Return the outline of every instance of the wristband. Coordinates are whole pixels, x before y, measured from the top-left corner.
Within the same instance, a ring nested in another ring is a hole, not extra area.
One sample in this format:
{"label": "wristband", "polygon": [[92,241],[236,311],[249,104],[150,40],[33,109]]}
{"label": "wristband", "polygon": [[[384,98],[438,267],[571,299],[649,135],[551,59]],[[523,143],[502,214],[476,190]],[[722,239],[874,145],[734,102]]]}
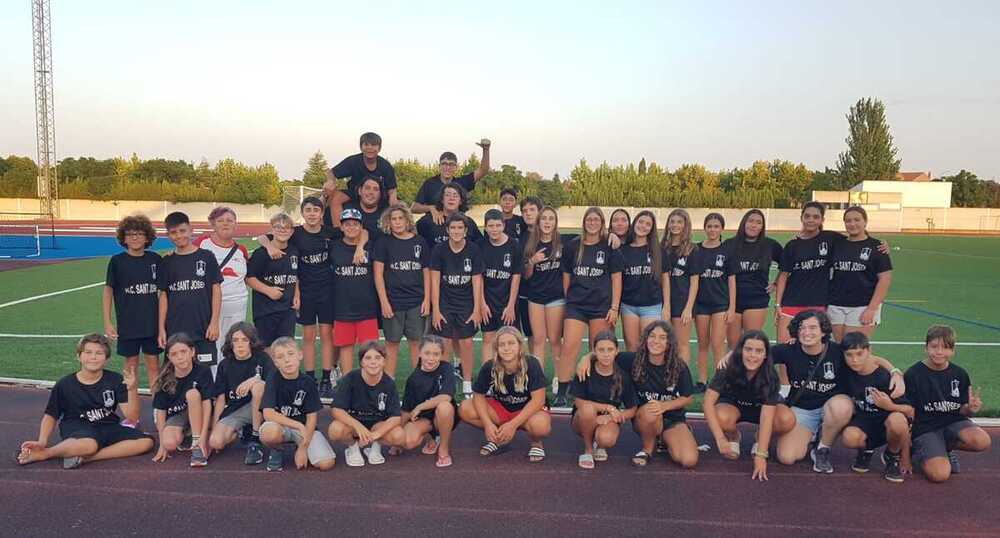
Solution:
{"label": "wristband", "polygon": [[759,457],[762,458],[766,460],[770,457],[768,451],[763,451],[758,449],[754,454],[755,457]]}
{"label": "wristband", "polygon": [[890,370],[890,375],[901,374],[902,374],[902,372],[899,368],[895,367]]}

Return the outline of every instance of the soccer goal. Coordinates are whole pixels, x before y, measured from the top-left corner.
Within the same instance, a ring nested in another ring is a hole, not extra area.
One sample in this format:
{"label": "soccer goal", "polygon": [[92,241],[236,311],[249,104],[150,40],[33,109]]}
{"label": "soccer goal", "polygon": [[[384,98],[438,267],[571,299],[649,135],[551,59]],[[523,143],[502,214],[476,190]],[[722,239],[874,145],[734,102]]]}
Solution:
{"label": "soccer goal", "polygon": [[17,258],[33,258],[41,255],[41,244],[38,224],[15,224],[0,221],[0,258],[4,259]]}
{"label": "soccer goal", "polygon": [[312,196],[321,197],[323,189],[307,187],[302,185],[294,185],[288,186],[282,188],[282,200],[281,204],[282,210],[296,219],[300,218],[300,206],[302,201],[307,197]]}

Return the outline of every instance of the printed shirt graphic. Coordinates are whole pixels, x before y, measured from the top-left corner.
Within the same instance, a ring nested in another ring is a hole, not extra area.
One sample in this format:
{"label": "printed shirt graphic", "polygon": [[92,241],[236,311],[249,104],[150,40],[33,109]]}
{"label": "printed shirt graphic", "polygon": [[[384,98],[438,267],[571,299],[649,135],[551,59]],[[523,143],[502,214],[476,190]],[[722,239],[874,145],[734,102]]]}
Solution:
{"label": "printed shirt graphic", "polygon": [[772,377],[774,381],[769,388],[768,394],[761,394],[754,392],[749,382],[741,387],[732,387],[727,381],[724,369],[716,371],[708,387],[719,393],[721,399],[729,400],[739,407],[752,408],[758,408],[764,405],[775,405],[784,401],[780,394],[780,384],[777,371],[772,365]]}
{"label": "printed shirt graphic", "polygon": [[728,277],[734,273],[733,259],[728,246],[721,245],[714,247],[705,247],[704,244],[700,244],[694,255],[696,259],[694,264],[699,270],[699,283],[696,302],[701,305],[716,307],[729,306],[729,288]]}
{"label": "printed shirt graphic", "polygon": [[96,383],[89,385],[81,383],[75,373],[63,377],[52,388],[45,410],[46,414],[66,424],[79,423],[98,425],[117,425],[120,419],[117,413],[118,405],[128,402],[127,388],[120,374],[107,370],[103,370],[102,376]]}
{"label": "printed shirt graphic", "polygon": [[[245,246],[237,243],[237,250],[227,263],[219,269],[223,278],[221,287],[223,303],[238,303],[247,301],[248,290],[245,284],[245,279],[247,272],[247,267],[250,256]],[[210,252],[215,256],[217,263],[221,264],[231,250],[232,246],[226,247],[217,245],[208,233],[194,240],[195,245]]]}
{"label": "printed shirt graphic", "polygon": [[663,258],[665,260],[664,271],[669,273],[670,279],[670,296],[672,305],[682,306],[686,304],[690,290],[690,276],[699,273],[693,263],[693,256],[697,249],[696,247],[689,255],[678,255],[673,248],[665,250]]}
{"label": "printed shirt graphic", "polygon": [[536,358],[530,356],[526,358],[527,364],[527,382],[525,390],[520,391],[516,390],[516,374],[504,374],[503,383],[506,389],[506,393],[502,392],[493,386],[492,372],[494,361],[492,360],[485,362],[480,369],[473,384],[473,391],[478,394],[485,395],[496,400],[507,410],[513,412],[519,411],[525,407],[531,398],[531,392],[547,387],[547,380],[540,364]]}
{"label": "printed shirt graphic", "polygon": [[157,271],[161,266],[161,255],[151,251],[145,251],[141,257],[130,256],[126,251],[113,256],[108,264],[105,284],[113,290],[114,303],[116,318],[116,328],[121,339],[147,338],[157,336],[158,327],[158,300]]}
{"label": "printed shirt graphic", "polygon": [[298,279],[299,254],[297,249],[289,243],[280,259],[272,260],[264,247],[257,248],[252,254],[248,265],[247,276],[256,278],[266,285],[284,289],[281,298],[273,301],[270,297],[253,290],[252,301],[253,315],[255,319],[274,313],[287,311],[291,308]]}
{"label": "printed shirt graphic", "polygon": [[188,407],[186,396],[187,391],[193,389],[197,390],[203,400],[212,398],[214,390],[214,383],[210,368],[194,362],[191,372],[183,378],[178,377],[175,391],[172,395],[164,390],[159,391],[154,395],[153,404],[154,409],[166,411],[167,418],[187,411]]}
{"label": "printed shirt graphic", "polygon": [[334,275],[335,321],[357,321],[377,318],[378,309],[377,295],[375,290],[371,264],[371,252],[367,246],[364,250],[364,261],[360,264],[353,264],[353,257],[356,249],[356,245],[349,245],[342,240],[335,240],[330,242],[330,253],[329,257]]}
{"label": "printed shirt graphic", "polygon": [[[431,246],[448,242],[449,237],[447,228],[443,222],[441,225],[434,223],[432,215],[428,213],[417,220],[416,225],[417,233]],[[483,240],[483,235],[474,222],[470,218],[466,217],[466,240],[477,244]]]}
{"label": "printed shirt graphic", "polygon": [[431,269],[440,272],[440,296],[439,301],[442,312],[453,315],[464,316],[472,315],[474,299],[472,279],[474,275],[481,275],[484,269],[482,256],[479,247],[467,240],[461,252],[454,252],[448,243],[438,244],[433,250],[430,263]]}
{"label": "printed shirt graphic", "polygon": [[[546,257],[543,261],[534,265],[531,277],[524,279],[521,286],[524,294],[529,301],[540,304],[545,304],[563,298],[562,277],[561,265],[564,254],[562,250],[554,252],[552,243],[539,241],[536,252],[543,251]],[[527,264],[527,253],[523,262]],[[565,242],[561,246],[565,248]]]}
{"label": "printed shirt graphic", "polygon": [[867,306],[873,297],[880,273],[892,270],[891,257],[878,251],[881,241],[870,237],[862,241],[851,241],[845,240],[839,243],[832,259],[832,279],[830,287],[830,304],[839,306],[852,307]]}
{"label": "printed shirt graphic", "polygon": [[942,371],[931,370],[922,362],[918,362],[909,368],[903,377],[906,387],[906,399],[915,409],[915,419],[911,434],[914,439],[925,433],[939,429],[966,418],[960,412],[961,408],[969,402],[970,377],[963,368],[952,362]]}
{"label": "printed shirt graphic", "polygon": [[653,261],[652,256],[646,246],[635,247],[630,245],[622,245],[620,249],[623,260],[623,267],[622,276],[623,286],[621,302],[633,306],[649,306],[662,303],[663,299],[661,281],[663,269],[661,264],[660,274],[653,275]]}
{"label": "printed shirt graphic", "polygon": [[361,369],[356,369],[345,375],[337,384],[333,398],[332,407],[343,410],[357,420],[369,426],[395,416],[399,416],[401,412],[401,406],[395,382],[391,377],[383,373],[380,380],[373,386],[369,384],[364,380]]}
{"label": "printed shirt graphic", "polygon": [[[456,379],[454,373],[454,368],[450,363],[442,361],[434,371],[425,371],[419,367],[413,370],[407,379],[401,409],[407,411],[412,411],[417,405],[437,396],[445,394],[453,397],[456,389]],[[429,414],[434,410],[426,412]]]}
{"label": "printed shirt graphic", "polygon": [[748,243],[741,244],[737,238],[730,238],[723,242],[733,258],[733,268],[736,278],[738,300],[742,298],[763,297],[768,295],[767,289],[770,282],[770,270],[773,263],[780,263],[783,251],[782,245],[770,237],[764,237],[764,244]]}
{"label": "printed shirt graphic", "polygon": [[[676,382],[668,386],[666,382],[667,374],[665,365],[647,365],[643,382],[639,382],[633,379],[638,402],[640,406],[652,401],[670,401],[680,398],[690,396],[695,392],[688,367],[681,362]],[[616,358],[616,364],[631,376],[636,355],[634,352],[620,352]],[[682,408],[666,412],[663,417],[676,421],[685,420],[686,410]]]}
{"label": "printed shirt graphic", "polygon": [[577,398],[601,404],[608,404],[620,409],[630,409],[639,405],[634,385],[630,375],[614,363],[614,368],[623,381],[619,393],[613,397],[612,392],[615,374],[606,376],[599,374],[593,366],[586,380],[580,381],[577,376],[573,376],[570,388],[570,393]]}
{"label": "printed shirt graphic", "polygon": [[424,239],[417,234],[408,239],[400,239],[394,236],[385,236],[376,243],[373,250],[373,260],[384,264],[383,273],[388,299],[394,310],[407,310],[421,305],[425,296],[423,270],[428,269],[431,251]]}
{"label": "printed shirt graphic", "polygon": [[519,215],[514,215],[510,218],[504,220],[504,232],[510,237],[517,239],[522,245],[526,242],[528,233],[528,227],[523,218]]}
{"label": "printed shirt graphic", "polygon": [[[343,237],[342,231],[324,225],[316,233],[307,231],[301,224],[294,228],[293,234],[288,243],[294,246],[298,252],[298,273],[299,283],[301,287],[300,294],[307,290],[318,293],[329,293],[333,282],[333,276],[328,259],[329,242]],[[268,238],[274,238],[269,233]]]}
{"label": "printed shirt graphic", "polygon": [[[615,273],[621,273],[623,269],[623,260],[620,252],[613,249],[604,242],[592,245],[582,244],[582,239],[577,239],[567,243],[563,257],[562,272],[570,275],[570,283],[566,296],[567,304],[575,306],[587,312],[596,313],[609,311],[611,300],[611,276]],[[580,263],[576,263],[577,249],[583,248],[583,254]]]}
{"label": "printed shirt graphic", "polygon": [[[871,374],[865,375],[860,374],[849,368],[844,370],[845,391],[852,399],[855,405],[855,415],[860,414],[884,421],[890,413],[878,407],[875,403],[873,391],[880,391],[888,395],[892,392],[889,388],[891,381],[891,375],[889,371],[879,366]],[[905,397],[893,400],[897,404],[907,404]]]}
{"label": "printed shirt graphic", "polygon": [[780,270],[789,274],[782,302],[782,306],[828,306],[830,272],[830,263],[835,251],[845,239],[843,235],[836,232],[822,231],[816,236],[809,239],[794,238],[787,243],[784,249],[780,263]]}
{"label": "printed shirt graphic", "polygon": [[168,335],[183,332],[196,341],[205,339],[205,334],[212,316],[212,286],[223,282],[213,253],[203,249],[199,249],[189,254],[181,255],[174,253],[164,257],[158,269],[158,278],[157,285],[160,291],[166,291],[168,306],[166,320],[166,331]]}
{"label": "printed shirt graphic", "polygon": [[272,409],[284,416],[304,424],[309,413],[317,412],[322,407],[315,379],[309,379],[301,373],[293,379],[286,379],[280,371],[274,370],[265,382],[265,390],[261,400],[260,409]]}
{"label": "printed shirt graphic", "polygon": [[264,351],[257,351],[248,358],[241,360],[233,358],[226,358],[220,362],[213,388],[212,399],[224,394],[226,404],[220,418],[226,417],[243,406],[252,402],[252,395],[248,392],[243,398],[237,395],[237,389],[245,380],[258,376],[262,380],[266,380],[275,369],[272,359]]}
{"label": "printed shirt graphic", "polygon": [[518,241],[509,236],[504,244],[498,246],[493,245],[487,237],[479,244],[484,260],[484,296],[495,317],[499,316],[509,300],[513,274],[520,274],[523,264],[521,247]]}

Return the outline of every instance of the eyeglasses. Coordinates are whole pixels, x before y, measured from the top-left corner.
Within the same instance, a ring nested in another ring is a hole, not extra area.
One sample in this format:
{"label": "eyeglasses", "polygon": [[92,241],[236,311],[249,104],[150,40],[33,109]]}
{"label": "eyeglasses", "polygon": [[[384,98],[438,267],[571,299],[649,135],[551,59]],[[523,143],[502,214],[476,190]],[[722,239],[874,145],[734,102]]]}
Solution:
{"label": "eyeglasses", "polygon": [[145,238],[146,236],[145,232],[137,231],[132,231],[128,232],[125,232],[124,236],[128,238]]}
{"label": "eyeglasses", "polygon": [[457,166],[457,162],[447,161],[443,161],[439,163],[441,167],[453,167]]}

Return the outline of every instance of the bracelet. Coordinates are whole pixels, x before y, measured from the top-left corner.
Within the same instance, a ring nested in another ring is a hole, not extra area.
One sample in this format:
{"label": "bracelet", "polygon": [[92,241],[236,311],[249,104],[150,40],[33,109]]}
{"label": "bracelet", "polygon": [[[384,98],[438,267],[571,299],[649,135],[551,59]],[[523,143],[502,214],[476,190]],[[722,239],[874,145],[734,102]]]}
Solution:
{"label": "bracelet", "polygon": [[611,307],[610,305],[610,310],[617,311],[620,309],[619,306],[613,305]]}
{"label": "bracelet", "polygon": [[890,375],[901,374],[902,374],[902,372],[899,368],[895,367],[891,370],[890,371]]}
{"label": "bracelet", "polygon": [[762,451],[758,449],[754,454],[755,457],[759,457],[765,459],[766,461],[769,457],[769,455],[768,451]]}

